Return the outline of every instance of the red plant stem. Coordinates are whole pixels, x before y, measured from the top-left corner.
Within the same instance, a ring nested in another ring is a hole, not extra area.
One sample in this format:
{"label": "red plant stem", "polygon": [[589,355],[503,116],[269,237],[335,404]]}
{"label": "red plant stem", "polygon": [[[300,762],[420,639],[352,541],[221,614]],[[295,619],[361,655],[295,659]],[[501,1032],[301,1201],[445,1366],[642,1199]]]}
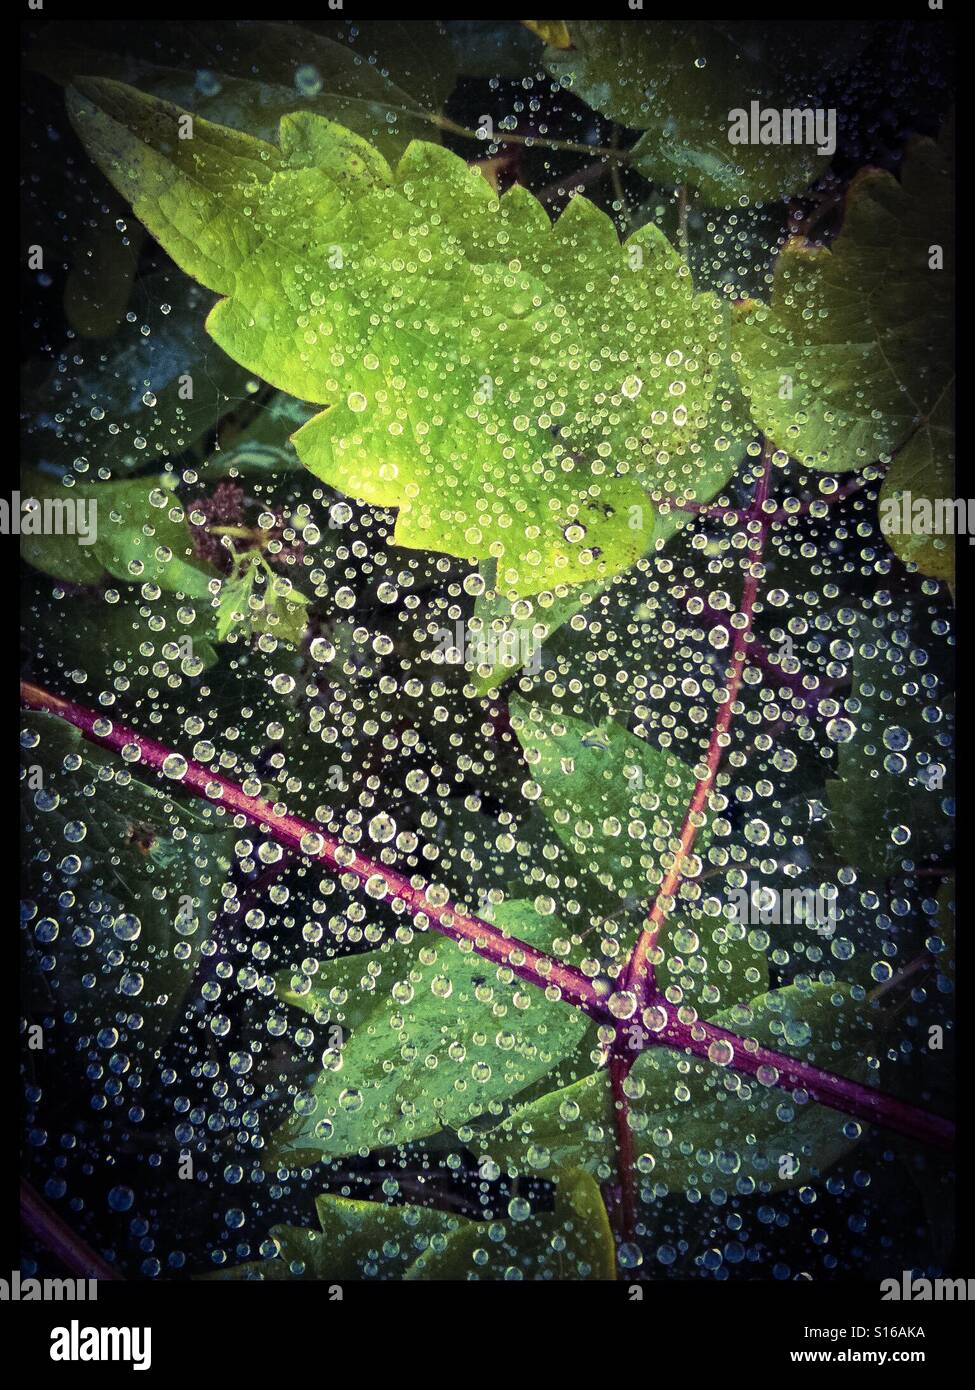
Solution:
{"label": "red plant stem", "polygon": [[658,1037],[661,1042],[700,1057],[715,1061],[710,1049],[721,1044],[730,1044],[734,1057],[728,1064],[734,1071],[755,1077],[764,1069],[763,1081],[792,1091],[801,1090],[807,1093],[810,1101],[824,1104],[869,1123],[879,1123],[912,1138],[948,1149],[952,1146],[955,1127],[951,1121],[903,1102],[886,1094],[800,1061],[786,1058],[761,1046],[742,1042],[741,1037],[714,1025],[705,1023],[682,1024],[668,1011],[668,1022]]}
{"label": "red plant stem", "polygon": [[[761,562],[769,523],[762,518],[753,558],[750,562],[743,587],[741,611],[745,621],[742,628],[732,630],[736,633],[732,662],[728,675],[728,684],[710,735],[703,774],[697,781],[682,827],[678,850],[653,903],[648,920],[623,970],[623,989],[636,995],[641,1006],[649,1003],[656,992],[651,958],[659,931],[669,912],[697,836],[701,819],[715,780],[732,717],[732,707],[738,695],[746,660],[746,645],[751,634],[753,611],[758,589],[755,566]],[[633,1162],[633,1143],[627,1108],[618,1103],[615,1113],[619,1155],[618,1163],[625,1228],[629,1212],[629,1229],[632,1233],[636,1204],[636,1178]],[[771,451],[767,445],[763,457],[763,469],[750,515],[759,516],[768,493],[771,473]]]}
{"label": "red plant stem", "polygon": [[[390,868],[370,861],[316,825],[289,814],[277,814],[268,801],[246,795],[240,787],[199,763],[183,759],[186,771],[171,783],[173,790],[185,790],[216,803],[254,823],[281,844],[325,865],[340,875],[351,875],[360,883],[381,881],[386,896],[402,899],[421,926],[428,925],[454,940],[470,942],[476,952],[541,990],[557,986],[563,1000],[601,1019],[605,1011],[604,1000],[588,976],[522,941],[505,935],[500,928],[458,911],[449,901],[440,904],[429,901],[426,889]],[[21,682],[21,700],[27,708],[58,715],[78,728],[89,740],[119,753],[125,746],[139,749],[139,762],[129,764],[161,772],[172,750],[156,741],[30,683]],[[316,847],[309,852],[301,843],[314,835]]]}
{"label": "red plant stem", "polygon": [[[773,684],[790,690],[804,702],[813,712],[818,713],[819,703],[827,698],[842,682],[829,680],[816,676],[817,687],[811,690],[805,683],[808,677],[802,673],[790,673],[783,670],[772,658],[772,652],[752,635],[746,654],[746,663],[762,670]],[[730,615],[704,602],[700,613],[691,615],[710,627],[727,626]]]}
{"label": "red plant stem", "polygon": [[89,1248],[42,1199],[28,1182],[22,1179],[20,1189],[20,1207],[22,1223],[40,1243],[78,1277],[103,1281],[118,1281],[123,1276]]}
{"label": "red plant stem", "polygon": [[759,581],[755,571],[761,562],[769,524],[762,511],[769,491],[771,472],[771,448],[766,444],[763,460],[763,469],[749,518],[759,522],[759,532],[743,586],[741,612],[744,622],[743,627],[734,629],[734,651],[724,699],[721,703],[710,735],[703,774],[697,781],[682,827],[678,850],[654,901],[645,927],[631,954],[624,972],[624,989],[636,994],[639,1001],[645,1004],[654,987],[648,958],[660,929],[669,913],[673,899],[683,878],[686,865],[696,840],[705,808],[714,784],[732,719],[732,709],[738,695],[746,662]]}
{"label": "red plant stem", "polygon": [[[427,916],[424,924],[453,939],[470,941],[476,952],[538,988],[559,987],[562,999],[602,1022],[618,1023],[605,999],[587,976],[527,944],[506,936],[495,926],[458,912],[450,903],[433,906],[420,889],[391,869],[349,853],[349,864],[339,862],[335,851],[346,848],[318,826],[289,815],[276,815],[267,802],[245,795],[240,787],[191,761],[177,786],[207,800],[216,800],[260,827],[279,843],[323,863],[341,874],[352,873],[359,883],[378,878],[415,913]],[[779,1074],[772,1084],[788,1091],[797,1085],[813,1088],[828,1104],[845,1113],[868,1115],[872,1123],[910,1134],[942,1146],[950,1144],[953,1127],[946,1121],[876,1091],[762,1048],[762,1059]],[[88,740],[117,751],[132,744],[140,750],[142,764],[159,772],[172,750],[117,723],[96,733],[105,717],[28,682],[21,682],[21,701],[28,708],[57,715],[78,728]],[[643,1046],[673,1046],[704,1055],[696,1034],[730,1040],[736,1051],[730,1070],[753,1073],[747,1040],[707,1025],[693,1025],[695,1037],[685,1037],[684,1026],[669,1022],[662,1034],[649,1033]],[[321,837],[324,848],[309,855],[300,841],[310,832]],[[654,937],[650,932],[647,947],[652,950]],[[647,962],[645,978],[653,979]]]}
{"label": "red plant stem", "polygon": [[[888,1122],[896,1114],[897,1127],[912,1137],[929,1136],[936,1142],[950,1141],[951,1124],[886,1096],[881,1100],[867,1088],[802,1063],[787,1063],[784,1073],[764,1048],[744,1045],[719,1028],[704,1024],[686,1025],[677,1022],[656,989],[651,959],[660,929],[670,912],[700,828],[704,812],[718,772],[749,652],[757,649],[752,634],[754,608],[759,586],[756,570],[760,567],[773,514],[764,511],[771,484],[772,448],[766,442],[762,471],[751,508],[743,515],[746,523],[758,522],[758,534],[743,586],[741,609],[744,624],[735,630],[735,644],[725,697],[721,703],[709,739],[704,770],[695,787],[681,832],[678,850],[654,901],[645,927],[623,971],[623,989],[636,995],[639,1005],[655,1004],[663,1008],[668,1022],[658,1039],[712,1061],[709,1050],[717,1043],[731,1044],[730,1064],[753,1077],[763,1068],[771,1084],[806,1089],[811,1099],[822,1099],[856,1118],[871,1119],[882,1109]],[[636,1206],[636,1178],[633,1165],[633,1143],[621,1077],[613,1080],[624,1228],[632,1232]]]}

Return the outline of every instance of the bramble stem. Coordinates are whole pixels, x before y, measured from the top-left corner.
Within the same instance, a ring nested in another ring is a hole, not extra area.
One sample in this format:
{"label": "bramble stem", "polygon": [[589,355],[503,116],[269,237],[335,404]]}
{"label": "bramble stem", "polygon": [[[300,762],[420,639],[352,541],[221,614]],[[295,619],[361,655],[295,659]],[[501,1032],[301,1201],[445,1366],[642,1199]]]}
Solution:
{"label": "bramble stem", "polygon": [[714,784],[722,757],[747,658],[747,650],[752,631],[753,611],[759,584],[756,569],[761,563],[769,525],[763,511],[770,487],[772,450],[768,443],[764,449],[762,472],[748,519],[758,522],[758,534],[743,586],[741,610],[744,624],[734,630],[734,651],[724,698],[720,704],[708,743],[704,772],[697,782],[684,820],[677,852],[653,903],[647,922],[623,972],[623,989],[636,994],[639,1003],[646,1004],[653,987],[648,958],[660,929],[669,914],[703,820],[706,805]]}
{"label": "bramble stem", "polygon": [[[955,1128],[952,1121],[902,1102],[891,1096],[795,1059],[787,1058],[719,1027],[705,1023],[681,1024],[668,1009],[668,1022],[656,1040],[714,1062],[744,1074],[757,1077],[764,1084],[807,1093],[809,1101],[823,1104],[868,1123],[879,1124],[914,1139],[945,1148],[952,1147]],[[731,1060],[724,1062],[727,1052],[726,1043],[732,1050]]]}
{"label": "bramble stem", "polygon": [[[470,942],[476,952],[541,990],[557,986],[563,1000],[601,1019],[605,1011],[601,994],[586,975],[524,942],[504,934],[500,928],[459,911],[448,901],[434,902],[427,895],[429,888],[418,879],[408,880],[394,870],[365,858],[321,827],[292,815],[276,813],[269,802],[246,795],[239,786],[193,760],[185,760],[185,773],[169,783],[174,792],[184,790],[222,806],[254,823],[277,842],[327,866],[341,876],[350,876],[358,883],[385,887],[383,896],[402,899],[421,928],[428,926],[457,941]],[[28,708],[57,715],[71,723],[93,742],[119,753],[123,747],[138,749],[139,757],[129,768],[146,767],[165,776],[163,767],[173,750],[107,718],[27,682],[21,682],[21,700]]]}
{"label": "bramble stem", "polygon": [[[449,902],[431,904],[421,880],[408,880],[389,867],[372,862],[331,836],[324,828],[291,815],[275,813],[267,801],[247,796],[238,785],[189,760],[184,775],[169,785],[218,804],[258,826],[275,841],[360,883],[381,882],[389,895],[402,899],[419,925],[470,945],[477,953],[539,989],[559,988],[563,1000],[602,1023],[619,1024],[608,1005],[608,999],[585,974],[524,942],[506,935],[496,926],[460,912]],[[952,1142],[955,1127],[950,1122],[864,1086],[804,1064],[784,1055],[761,1048],[762,1063],[754,1064],[755,1050],[744,1038],[704,1024],[686,1026],[669,1020],[662,1033],[648,1033],[638,1047],[669,1046],[706,1057],[710,1039],[730,1041],[736,1053],[729,1070],[754,1075],[758,1065],[769,1065],[777,1074],[768,1083],[788,1091],[798,1085],[812,1090],[834,1109],[948,1148]],[[90,741],[118,752],[124,747],[138,748],[140,759],[131,767],[143,766],[162,774],[163,763],[173,756],[173,750],[76,703],[23,680],[20,699],[26,708],[55,715],[76,727]],[[652,950],[654,938],[645,932],[648,950]],[[653,979],[647,960],[643,979]]]}

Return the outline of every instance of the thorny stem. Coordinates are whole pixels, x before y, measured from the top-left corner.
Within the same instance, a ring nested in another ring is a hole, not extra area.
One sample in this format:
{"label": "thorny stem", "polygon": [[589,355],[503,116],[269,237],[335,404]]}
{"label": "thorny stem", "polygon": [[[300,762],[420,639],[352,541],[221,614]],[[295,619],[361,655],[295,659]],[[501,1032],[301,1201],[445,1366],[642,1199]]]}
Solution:
{"label": "thorny stem", "polygon": [[[619,1103],[624,1225],[632,1233],[635,1210],[632,1133],[622,1087],[631,1062],[623,1050],[620,1023],[610,1009],[606,993],[578,970],[439,899],[417,876],[409,880],[391,868],[369,860],[315,824],[274,809],[268,801],[246,795],[238,785],[191,759],[185,761],[185,773],[175,781],[178,789],[226,807],[240,824],[250,821],[280,844],[338,873],[345,886],[367,885],[371,896],[391,898],[393,907],[406,907],[420,929],[429,928],[459,942],[468,943],[475,952],[537,988],[558,991],[561,999],[602,1023],[617,1026],[617,1039],[609,1058],[613,1092]],[[643,1047],[669,1046],[715,1062],[714,1043],[722,1045],[717,1057],[732,1071],[754,1076],[761,1070],[762,1084],[805,1093],[810,1100],[946,1149],[953,1145],[953,1122],[863,1085],[770,1050],[710,1024],[681,1024],[660,995],[652,1001],[663,1026],[649,1032],[629,1050],[634,1058]],[[737,640],[727,691],[710,740],[705,773],[696,786],[682,832],[679,851],[654,904],[647,925],[625,971],[625,980],[653,991],[650,957],[655,945],[655,933],[666,916],[697,833],[696,822],[713,785],[745,662],[745,645],[758,584],[753,567],[759,563],[766,526],[760,521],[757,551],[744,585],[742,610],[747,624]],[[123,748],[139,751],[138,765],[166,776],[162,765],[174,757],[171,749],[96,712],[23,680],[20,700],[26,708],[55,715],[76,727],[87,740],[120,753]],[[755,501],[758,512],[768,490],[769,457]]]}

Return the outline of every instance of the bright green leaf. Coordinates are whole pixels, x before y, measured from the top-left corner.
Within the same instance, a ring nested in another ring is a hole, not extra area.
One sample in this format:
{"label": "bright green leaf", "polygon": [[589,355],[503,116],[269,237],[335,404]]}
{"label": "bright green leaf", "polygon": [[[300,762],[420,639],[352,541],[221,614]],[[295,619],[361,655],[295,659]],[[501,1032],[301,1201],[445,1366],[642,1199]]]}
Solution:
{"label": "bright green leaf", "polygon": [[[313,1161],[424,1138],[445,1126],[457,1127],[485,1111],[492,1102],[507,1099],[549,1071],[573,1047],[588,1025],[583,1014],[534,990],[503,982],[495,966],[447,939],[417,934],[409,944],[395,943],[350,961],[322,962],[314,976],[278,976],[280,997],[312,1014],[317,1023],[343,1026],[342,1012],[351,992],[354,1012],[350,1037],[328,1051],[329,1066],[321,1073],[311,1095],[298,1101],[295,1117],[272,1140],[271,1161],[287,1163]],[[555,920],[515,912],[518,937],[544,947],[560,929]],[[357,995],[364,981],[372,987],[368,1013]],[[506,907],[496,909],[496,921],[507,929]]]}
{"label": "bright green leaf", "polygon": [[611,220],[579,197],[553,226],[537,200],[518,187],[498,199],[478,171],[440,147],[414,142],[393,172],[351,133],[305,113],[283,118],[278,147],[196,120],[193,140],[178,140],[180,111],[112,82],[85,81],[68,97],[72,120],[96,161],[182,268],[225,296],[208,318],[208,331],[231,356],[290,394],[329,406],[293,437],[301,459],[322,480],[374,505],[398,508],[396,543],[475,559],[498,558],[503,586],[527,595],[557,583],[597,582],[628,568],[649,546],[654,518],[644,490],[660,476],[661,460],[688,447],[705,426],[727,334],[717,300],[694,293],[679,259],[655,227],[643,227],[621,248]]}

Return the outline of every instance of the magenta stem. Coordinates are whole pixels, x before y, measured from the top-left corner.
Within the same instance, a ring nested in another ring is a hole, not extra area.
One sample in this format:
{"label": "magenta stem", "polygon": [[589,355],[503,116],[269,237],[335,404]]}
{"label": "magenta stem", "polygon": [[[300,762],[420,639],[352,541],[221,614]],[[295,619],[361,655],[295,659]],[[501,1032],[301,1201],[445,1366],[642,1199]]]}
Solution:
{"label": "magenta stem", "polygon": [[767,445],[763,455],[763,465],[749,519],[759,521],[758,533],[749,556],[743,587],[741,613],[745,624],[736,630],[732,658],[726,677],[727,681],[709,738],[703,773],[697,781],[684,819],[677,851],[651,907],[645,926],[626,963],[623,974],[624,989],[635,993],[640,1004],[646,1003],[655,991],[650,959],[659,931],[671,909],[671,905],[684,877],[685,867],[697,837],[701,821],[720,766],[752,638],[753,612],[758,590],[757,568],[761,566],[768,527],[761,518],[770,487],[771,469],[771,451]]}
{"label": "magenta stem", "polygon": [[[350,875],[359,883],[382,881],[386,895],[403,900],[420,926],[430,926],[451,939],[470,942],[476,952],[494,963],[511,969],[515,976],[543,990],[556,985],[565,1001],[601,1019],[605,1011],[601,995],[587,976],[526,943],[504,934],[500,928],[461,912],[448,901],[440,904],[429,901],[426,887],[368,859],[332,836],[321,826],[289,814],[277,814],[269,802],[246,795],[239,786],[193,760],[185,760],[185,773],[170,782],[172,789],[188,791],[246,817],[278,843],[328,867],[339,875]],[[57,715],[78,728],[88,740],[119,753],[125,747],[139,750],[138,764],[161,774],[173,750],[107,718],[28,682],[21,682],[21,699],[25,707]]]}
{"label": "magenta stem", "polygon": [[759,1078],[764,1083],[792,1091],[805,1090],[811,1101],[825,1105],[868,1123],[895,1130],[911,1138],[943,1148],[952,1148],[956,1126],[951,1121],[853,1081],[762,1047],[722,1028],[706,1023],[684,1024],[677,1021],[664,1002],[656,1001],[668,1014],[668,1023],[654,1040],[712,1061],[711,1049],[716,1044],[730,1044],[734,1054],[727,1064],[734,1071]]}
{"label": "magenta stem", "polygon": [[[428,927],[457,941],[468,941],[477,953],[539,989],[559,988],[563,1000],[600,1021],[618,1025],[605,998],[587,976],[525,942],[504,935],[498,927],[458,911],[451,903],[432,904],[421,882],[410,881],[387,866],[377,864],[352,851],[319,826],[291,815],[275,813],[267,801],[247,796],[240,787],[199,764],[187,760],[185,774],[170,785],[219,804],[251,821],[277,842],[362,883],[380,879],[388,893],[403,900],[421,927]],[[856,1083],[799,1063],[785,1056],[761,1048],[761,1057],[778,1072],[772,1084],[787,1090],[814,1080],[826,1103],[843,1112],[869,1118],[870,1122],[942,1145],[948,1144],[955,1128],[949,1122]],[[174,755],[171,749],[97,713],[28,682],[21,682],[21,702],[26,708],[53,714],[72,724],[90,741],[118,752],[124,747],[137,748],[141,764],[161,774],[164,762]],[[683,1026],[669,1025],[663,1035],[651,1034],[646,1045],[685,1048],[700,1056],[708,1053],[697,1037],[720,1036],[736,1049],[731,1069],[753,1075],[752,1053],[745,1038],[697,1023],[685,1036]],[[306,848],[310,834],[320,838],[322,847]]]}
{"label": "magenta stem", "polygon": [[[806,682],[811,678],[802,672],[794,673],[785,672],[774,659],[769,649],[751,634],[746,653],[746,663],[763,671],[771,683],[790,690],[797,696],[814,712],[818,713],[819,703],[830,696],[842,682],[827,680],[817,676],[812,678],[817,682],[815,688],[810,688]],[[700,612],[690,615],[711,628],[729,626],[731,613],[716,609],[705,601]]]}

